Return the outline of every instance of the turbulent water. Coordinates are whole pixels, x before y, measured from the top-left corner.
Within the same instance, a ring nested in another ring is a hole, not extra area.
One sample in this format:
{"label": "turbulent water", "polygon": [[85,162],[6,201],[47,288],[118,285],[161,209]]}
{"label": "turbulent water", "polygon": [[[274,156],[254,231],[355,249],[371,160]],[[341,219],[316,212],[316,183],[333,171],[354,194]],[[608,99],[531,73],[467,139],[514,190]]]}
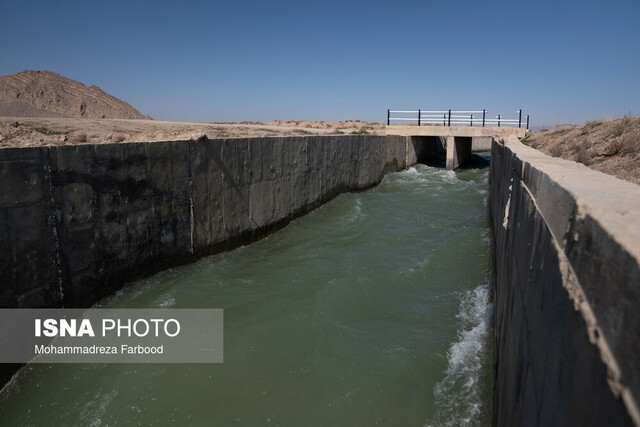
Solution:
{"label": "turbulent water", "polygon": [[487,213],[488,169],[478,168],[452,172],[420,165],[403,172],[387,175],[381,185],[362,193],[344,194],[265,239],[251,245],[161,273],[128,286],[99,305],[111,307],[207,307],[224,309],[225,329],[224,364],[207,365],[128,364],[28,365],[0,395],[0,422],[4,425],[224,425],[349,426],[378,424],[404,426],[441,425],[488,425],[491,420],[491,244]]}

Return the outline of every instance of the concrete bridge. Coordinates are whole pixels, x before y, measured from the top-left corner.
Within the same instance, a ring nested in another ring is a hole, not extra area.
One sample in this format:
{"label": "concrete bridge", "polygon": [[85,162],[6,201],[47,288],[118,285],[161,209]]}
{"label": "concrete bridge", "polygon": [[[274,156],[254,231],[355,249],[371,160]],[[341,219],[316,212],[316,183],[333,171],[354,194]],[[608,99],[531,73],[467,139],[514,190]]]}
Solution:
{"label": "concrete bridge", "polygon": [[523,128],[489,126],[489,127],[455,126],[423,126],[391,125],[386,128],[386,135],[398,135],[410,137],[419,162],[426,163],[427,159],[439,157],[446,153],[446,170],[455,170],[471,156],[473,146],[486,146],[488,151],[490,150],[491,140],[496,137],[507,137],[512,135],[521,138],[525,136],[527,129]]}
{"label": "concrete bridge", "polygon": [[[426,163],[431,159],[447,156],[445,166],[447,170],[454,170],[464,163],[470,156],[475,147],[485,147],[486,152],[490,150],[492,139],[496,137],[506,138],[512,135],[521,138],[525,136],[529,126],[529,116],[524,117],[527,123],[523,123],[522,110],[518,110],[519,115],[517,119],[505,119],[500,115],[490,119],[486,119],[486,110],[472,111],[456,111],[452,110],[432,111],[423,110],[409,111],[394,111],[388,110],[386,134],[410,137],[419,162]],[[398,121],[404,123],[412,123],[407,125],[390,124]]]}

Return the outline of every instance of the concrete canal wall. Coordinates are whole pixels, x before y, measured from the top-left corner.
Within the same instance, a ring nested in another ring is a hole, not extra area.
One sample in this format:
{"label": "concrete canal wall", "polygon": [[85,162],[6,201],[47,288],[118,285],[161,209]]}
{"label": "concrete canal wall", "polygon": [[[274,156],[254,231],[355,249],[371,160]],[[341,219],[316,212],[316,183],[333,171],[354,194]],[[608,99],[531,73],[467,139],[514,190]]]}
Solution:
{"label": "concrete canal wall", "polygon": [[345,191],[364,189],[379,182],[387,172],[405,168],[408,156],[406,137],[350,135],[270,138],[209,140],[205,137],[197,140],[138,143],[40,147],[0,150],[0,307],[87,307],[119,288],[125,282],[143,277],[169,267],[181,264],[255,240]]}
{"label": "concrete canal wall", "polygon": [[637,425],[639,420],[637,401],[640,394],[640,268],[640,187],[592,170],[577,163],[552,158],[522,144],[513,136],[503,144],[494,141],[492,148],[490,183],[490,206],[496,246],[495,323],[495,353],[496,371],[494,419],[497,425]]}

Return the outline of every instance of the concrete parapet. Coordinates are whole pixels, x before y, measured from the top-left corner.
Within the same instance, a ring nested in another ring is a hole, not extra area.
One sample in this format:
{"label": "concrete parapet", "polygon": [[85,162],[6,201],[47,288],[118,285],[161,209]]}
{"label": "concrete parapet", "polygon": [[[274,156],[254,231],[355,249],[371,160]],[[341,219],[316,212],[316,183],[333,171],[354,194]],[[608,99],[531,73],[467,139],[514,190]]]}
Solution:
{"label": "concrete parapet", "polygon": [[496,385],[494,418],[497,425],[637,425],[640,421],[637,402],[640,395],[640,309],[640,187],[589,169],[577,163],[552,158],[522,144],[513,136],[504,143],[493,142],[490,181],[490,205],[496,245],[495,326]]}

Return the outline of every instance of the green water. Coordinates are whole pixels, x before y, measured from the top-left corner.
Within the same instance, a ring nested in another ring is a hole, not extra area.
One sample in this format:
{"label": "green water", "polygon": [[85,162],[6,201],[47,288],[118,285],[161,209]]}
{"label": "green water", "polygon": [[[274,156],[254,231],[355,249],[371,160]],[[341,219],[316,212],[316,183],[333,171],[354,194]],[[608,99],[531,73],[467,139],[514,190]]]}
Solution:
{"label": "green water", "polygon": [[0,394],[0,424],[13,426],[102,425],[217,425],[352,426],[376,424],[402,426],[443,425],[489,425],[491,418],[491,305],[489,301],[491,274],[491,247],[487,213],[488,169],[471,169],[452,172],[420,165],[407,171],[387,175],[380,185],[364,193],[344,194],[265,239],[251,245],[161,273],[128,286],[100,305],[112,307],[148,307],[223,308],[225,321],[225,362],[217,365],[131,365],[122,364],[30,365]]}

